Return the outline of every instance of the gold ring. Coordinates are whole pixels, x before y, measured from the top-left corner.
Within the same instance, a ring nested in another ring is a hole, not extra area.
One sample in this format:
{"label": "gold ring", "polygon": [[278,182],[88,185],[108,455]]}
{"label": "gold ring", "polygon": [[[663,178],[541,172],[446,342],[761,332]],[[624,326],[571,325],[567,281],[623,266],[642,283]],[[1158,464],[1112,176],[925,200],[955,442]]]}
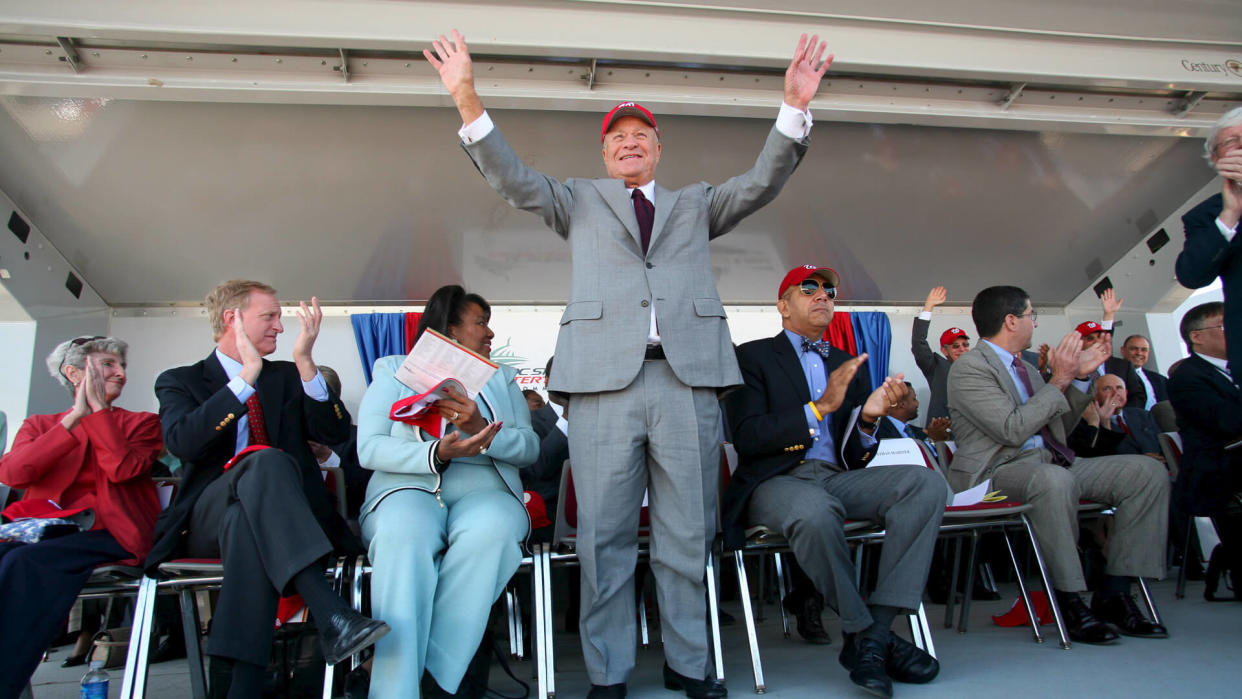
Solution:
{"label": "gold ring", "polygon": [[890,408],[893,408],[897,407],[897,403],[890,403]]}
{"label": "gold ring", "polygon": [[458,411],[454,411],[452,416],[449,420],[454,420],[458,419],[459,415]]}

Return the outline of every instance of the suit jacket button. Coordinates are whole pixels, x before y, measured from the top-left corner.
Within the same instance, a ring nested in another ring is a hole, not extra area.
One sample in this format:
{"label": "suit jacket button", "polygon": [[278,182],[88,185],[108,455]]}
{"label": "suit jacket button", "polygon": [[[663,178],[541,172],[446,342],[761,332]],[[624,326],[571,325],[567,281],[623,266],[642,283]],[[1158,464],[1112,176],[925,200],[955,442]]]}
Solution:
{"label": "suit jacket button", "polygon": [[867,451],[869,452],[865,452],[863,458],[865,459],[869,459],[871,456],[871,452]]}
{"label": "suit jacket button", "polygon": [[649,302],[647,300],[643,300],[640,305],[645,308],[649,306]]}
{"label": "suit jacket button", "polygon": [[227,416],[228,420],[229,418],[230,420],[235,418],[235,414],[233,413],[229,413]]}
{"label": "suit jacket button", "polygon": [[222,431],[223,428],[220,426],[215,427],[216,431]]}
{"label": "suit jacket button", "polygon": [[648,262],[646,263],[646,267],[647,269],[651,269],[655,266],[652,263]]}

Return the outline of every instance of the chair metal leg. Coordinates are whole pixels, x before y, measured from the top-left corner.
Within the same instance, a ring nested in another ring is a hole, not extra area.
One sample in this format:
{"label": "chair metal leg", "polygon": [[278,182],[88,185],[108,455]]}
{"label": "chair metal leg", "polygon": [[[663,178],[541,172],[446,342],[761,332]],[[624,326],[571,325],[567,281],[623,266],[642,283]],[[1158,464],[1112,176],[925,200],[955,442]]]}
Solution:
{"label": "chair metal leg", "polygon": [[764,694],[766,690],[755,627],[755,619],[751,607],[750,588],[745,568],[743,552],[739,550],[733,552],[734,560],[739,582],[740,596],[751,656],[752,669],[756,694]]}
{"label": "chair metal leg", "polygon": [[543,634],[545,638],[544,644],[543,667],[546,678],[546,699],[554,699],[556,693],[555,686],[555,661],[553,627],[552,585],[550,570],[552,551],[551,544],[544,543],[542,547],[541,555],[543,614],[544,625]]}
{"label": "chair metal leg", "polygon": [[179,596],[182,621],[186,644],[187,660],[190,675],[191,691],[193,699],[206,699],[206,683],[204,663],[199,632],[200,625],[196,600],[194,591],[187,587],[180,590]]}
{"label": "chair metal leg", "polygon": [[711,549],[708,553],[706,564],[705,576],[708,600],[708,611],[715,669],[717,679],[724,681],[724,670],[719,613],[719,606],[717,594],[715,570],[715,551]]}
{"label": "chair metal leg", "polygon": [[1195,523],[1193,517],[1188,517],[1186,524],[1186,536],[1184,542],[1182,553],[1182,564],[1179,569],[1177,580],[1175,595],[1177,599],[1183,599],[1185,596],[1185,591],[1187,580],[1187,571],[1188,565],[1191,559],[1191,546],[1193,534],[1195,530]]}
{"label": "chair metal leg", "polygon": [[1142,576],[1136,578],[1140,591],[1146,605],[1151,620],[1156,624],[1163,625],[1163,623],[1150,592],[1149,588]]}
{"label": "chair metal leg", "polygon": [[1040,643],[1044,641],[1040,628],[1040,622],[1031,599],[1009,535],[1003,528],[1001,532],[1005,542],[1015,573],[1015,578],[1018,584],[1020,597],[1026,609],[1029,621],[1032,629],[1035,642]]}
{"label": "chair metal leg", "polygon": [[[534,661],[538,695],[540,699],[547,696],[545,664],[546,650],[544,646],[544,610],[543,587],[545,583],[543,578],[542,553],[542,544],[535,544],[532,549],[531,564],[532,612],[532,633]],[[511,634],[513,627],[511,622]],[[512,610],[512,600],[510,604]]]}
{"label": "chair metal leg", "polygon": [[[348,580],[356,571],[347,558],[339,558],[332,571],[332,590],[342,597],[350,587]],[[335,680],[336,666],[325,662],[322,699],[332,699]]]}
{"label": "chair metal leg", "polygon": [[956,601],[956,592],[961,558],[962,536],[953,537],[953,549],[954,553],[950,570],[950,576],[946,598],[944,625],[945,630],[953,627],[953,612]]}
{"label": "chair metal leg", "polygon": [[926,615],[924,606],[921,601],[915,613],[908,615],[908,619],[914,644],[935,658],[936,654],[931,627]]}
{"label": "chair metal leg", "polygon": [[155,578],[143,576],[139,582],[138,592],[131,631],[131,641],[128,647],[120,697],[124,699],[141,699],[145,696],[150,642],[158,584]]}
{"label": "chair metal leg", "polygon": [[1063,618],[1048,574],[1046,566],[1031,524],[1026,514],[1021,514],[1021,518],[1029,537],[1046,594],[1059,634],[1062,649],[1070,650],[1070,643]]}
{"label": "chair metal leg", "polygon": [[777,606],[781,619],[783,634],[785,638],[790,638],[790,627],[788,617],[784,605],[785,599],[788,593],[788,589],[784,567],[784,557],[782,552],[777,552],[773,554],[775,568],[777,579],[777,592],[778,602]]}
{"label": "chair metal leg", "polygon": [[503,593],[506,604],[506,611],[507,631],[509,638],[509,650],[511,659],[519,659],[523,656],[520,646],[520,623],[518,619],[519,614],[516,608],[517,604],[516,593],[512,585],[507,585]]}
{"label": "chair metal leg", "polygon": [[641,585],[636,606],[638,617],[640,637],[640,644],[643,649],[648,649],[650,644],[647,614],[646,607],[645,580]]}
{"label": "chair metal leg", "polygon": [[[970,546],[966,579],[964,583],[964,590],[958,624],[958,633],[965,633],[967,629],[969,614],[973,596],[973,587],[975,578],[978,555],[978,546],[980,538],[978,529],[971,529]],[[950,590],[950,594],[954,594],[956,590]]]}

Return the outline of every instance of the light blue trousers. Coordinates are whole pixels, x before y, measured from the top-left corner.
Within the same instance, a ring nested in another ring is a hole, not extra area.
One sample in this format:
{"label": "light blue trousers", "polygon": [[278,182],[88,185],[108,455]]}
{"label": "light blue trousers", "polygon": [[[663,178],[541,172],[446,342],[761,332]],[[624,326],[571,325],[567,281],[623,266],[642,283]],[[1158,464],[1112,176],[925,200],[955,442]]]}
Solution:
{"label": "light blue trousers", "polygon": [[519,566],[522,555],[520,546],[529,524],[523,507],[492,470],[492,480],[478,471],[491,466],[456,464],[446,472],[442,489],[443,508],[433,494],[415,490],[398,491],[388,496],[360,522],[372,565],[371,589],[373,617],[387,622],[393,630],[376,644],[370,684],[370,699],[419,698],[419,684],[425,668],[446,691],[455,693],[480,642],[492,605]]}

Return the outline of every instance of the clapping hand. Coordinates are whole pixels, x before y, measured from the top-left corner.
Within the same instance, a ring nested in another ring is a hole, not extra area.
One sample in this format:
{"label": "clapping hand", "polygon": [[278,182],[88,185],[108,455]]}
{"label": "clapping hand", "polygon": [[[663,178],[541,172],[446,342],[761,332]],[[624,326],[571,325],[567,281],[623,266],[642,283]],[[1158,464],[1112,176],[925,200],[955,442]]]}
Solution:
{"label": "clapping hand", "polygon": [[253,387],[262,369],[262,359],[260,353],[246,333],[241,307],[233,309],[232,327],[234,334],[237,354],[243,366],[239,375],[246,384]]}
{"label": "clapping hand", "polygon": [[949,418],[945,417],[940,417],[930,420],[924,430],[930,439],[934,441],[948,441],[952,439],[951,430],[951,422]]}
{"label": "clapping hand", "polygon": [[313,347],[321,328],[323,316],[317,297],[312,296],[310,308],[305,302],[299,302],[299,307],[296,312],[301,327],[293,349],[293,358],[303,381],[309,381],[313,379],[318,371],[312,356]]}
{"label": "clapping hand", "polygon": [[855,374],[860,366],[867,358],[867,352],[845,361],[830,374],[826,388],[822,395],[814,401],[815,407],[820,415],[827,415],[837,410],[843,402],[846,391]]}
{"label": "clapping hand", "polygon": [[873,421],[888,415],[890,411],[908,397],[911,388],[904,383],[904,374],[897,375],[885,378],[884,382],[868,396],[862,407],[861,416],[868,420]]}

